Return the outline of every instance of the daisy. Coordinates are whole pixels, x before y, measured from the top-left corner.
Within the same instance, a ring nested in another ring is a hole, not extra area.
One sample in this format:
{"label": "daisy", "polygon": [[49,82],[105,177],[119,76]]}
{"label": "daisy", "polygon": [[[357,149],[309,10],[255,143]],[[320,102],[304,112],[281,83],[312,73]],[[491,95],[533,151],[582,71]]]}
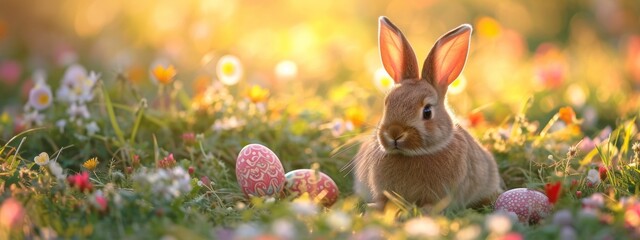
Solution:
{"label": "daisy", "polygon": [[231,86],[237,84],[241,77],[243,73],[243,69],[239,59],[237,57],[230,55],[226,55],[221,57],[217,64],[216,68],[216,72],[219,79],[223,84]]}
{"label": "daisy", "polygon": [[43,110],[47,108],[51,105],[53,97],[51,90],[46,84],[42,83],[40,84],[36,84],[36,86],[30,90],[29,94],[29,98],[28,102],[30,106],[37,110]]}
{"label": "daisy", "polygon": [[375,71],[374,76],[374,84],[379,90],[383,92],[387,92],[392,89],[395,83],[394,81],[386,71],[384,68],[380,68]]}
{"label": "daisy", "polygon": [[258,85],[253,85],[248,91],[247,95],[250,101],[254,103],[258,103],[266,101],[269,95],[269,90],[265,88],[263,88]]}
{"label": "daisy", "polygon": [[90,171],[91,171],[95,170],[100,161],[97,160],[97,156],[86,161],[82,164],[83,167]]}

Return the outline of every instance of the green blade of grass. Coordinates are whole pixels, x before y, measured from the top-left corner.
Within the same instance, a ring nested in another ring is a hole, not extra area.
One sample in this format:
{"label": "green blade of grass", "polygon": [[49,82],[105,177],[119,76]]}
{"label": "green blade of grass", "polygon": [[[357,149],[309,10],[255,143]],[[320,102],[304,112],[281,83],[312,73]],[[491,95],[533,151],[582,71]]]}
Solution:
{"label": "green blade of grass", "polygon": [[105,104],[107,110],[108,116],[115,133],[117,138],[121,145],[123,145],[126,143],[125,140],[124,135],[117,121],[115,114],[114,108],[107,90],[105,86],[103,84],[102,88]]}
{"label": "green blade of grass", "polygon": [[131,135],[129,140],[129,144],[132,145],[133,145],[135,138],[137,134],[138,129],[147,106],[146,99],[142,99],[139,105],[139,108],[136,114],[136,118]]}

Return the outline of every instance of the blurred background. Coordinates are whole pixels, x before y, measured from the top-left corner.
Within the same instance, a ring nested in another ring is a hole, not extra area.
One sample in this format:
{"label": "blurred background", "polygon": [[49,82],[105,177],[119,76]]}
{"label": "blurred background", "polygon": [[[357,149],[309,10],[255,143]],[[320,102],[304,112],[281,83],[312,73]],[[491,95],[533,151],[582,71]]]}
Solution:
{"label": "blurred background", "polygon": [[330,0],[320,1],[196,0],[180,1],[158,0],[75,0],[39,1],[0,0],[0,104],[4,113],[19,114],[33,85],[32,74],[39,69],[47,71],[47,83],[56,89],[66,68],[75,62],[101,73],[104,82],[115,82],[119,74],[140,88],[155,92],[149,71],[156,62],[169,62],[176,67],[178,80],[192,96],[216,80],[215,67],[221,56],[230,54],[239,58],[244,72],[240,84],[256,84],[270,90],[270,97],[273,101],[300,103],[290,108],[314,109],[328,119],[345,116],[355,107],[364,125],[374,125],[382,112],[381,104],[384,93],[383,77],[376,75],[381,67],[377,47],[377,17],[387,15],[404,33],[412,44],[421,64],[436,39],[445,32],[463,23],[471,23],[475,28],[467,68],[449,92],[449,102],[462,119],[468,119],[468,114],[480,112],[487,122],[498,124],[519,111],[530,97],[534,99],[527,115],[534,119],[546,120],[565,105],[573,107],[587,130],[614,124],[617,120],[635,116],[639,113],[640,91],[640,1],[622,0],[554,1],[476,0],[452,1],[430,0],[402,1],[352,1]]}

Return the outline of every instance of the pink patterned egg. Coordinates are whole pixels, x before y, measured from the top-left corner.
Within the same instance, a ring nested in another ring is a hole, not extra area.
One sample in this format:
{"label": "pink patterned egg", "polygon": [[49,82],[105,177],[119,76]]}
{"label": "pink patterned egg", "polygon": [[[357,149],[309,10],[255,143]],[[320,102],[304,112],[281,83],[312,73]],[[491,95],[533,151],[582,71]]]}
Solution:
{"label": "pink patterned egg", "polygon": [[300,195],[306,192],[311,198],[322,197],[320,201],[323,205],[329,207],[335,203],[339,194],[339,190],[335,182],[327,175],[321,172],[310,169],[297,169],[289,172],[285,174],[286,180],[286,187],[290,193]]}
{"label": "pink patterned egg", "polygon": [[541,192],[524,188],[515,188],[507,191],[501,194],[497,199],[495,203],[495,210],[502,210],[508,212],[512,212],[516,214],[520,222],[525,223],[534,224],[549,214],[551,210],[551,205],[546,195]]}
{"label": "pink patterned egg", "polygon": [[242,149],[238,155],[236,163],[236,175],[239,186],[246,196],[278,196],[284,187],[285,182],[284,169],[278,157],[268,148],[259,144],[249,144]]}

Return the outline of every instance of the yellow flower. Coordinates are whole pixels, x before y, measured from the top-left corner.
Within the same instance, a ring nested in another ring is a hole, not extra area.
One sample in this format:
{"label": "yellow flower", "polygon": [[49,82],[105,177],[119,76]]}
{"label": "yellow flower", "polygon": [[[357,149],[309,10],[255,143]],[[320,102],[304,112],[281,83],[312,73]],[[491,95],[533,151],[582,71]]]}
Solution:
{"label": "yellow flower", "polygon": [[500,34],[501,30],[501,27],[498,21],[490,17],[480,17],[476,22],[476,24],[479,35],[492,38],[496,37]]}
{"label": "yellow flower", "polygon": [[90,171],[96,170],[95,169],[99,163],[98,159],[97,161],[97,156],[86,161],[82,164],[83,167]]}
{"label": "yellow flower", "polygon": [[354,127],[358,127],[365,123],[365,114],[363,109],[358,107],[351,107],[346,110],[345,115],[345,119],[352,124],[353,124]]}
{"label": "yellow flower", "polygon": [[156,65],[152,72],[153,75],[158,82],[162,84],[168,84],[172,81],[176,74],[176,70],[173,65],[169,65],[166,69],[161,65]]}
{"label": "yellow flower", "polygon": [[558,113],[559,119],[560,119],[566,123],[568,126],[576,121],[576,118],[574,110],[570,107],[562,107],[564,108],[560,108]]}
{"label": "yellow flower", "polygon": [[49,162],[49,155],[45,152],[43,152],[34,158],[34,162],[39,165],[42,166],[47,165]]}
{"label": "yellow flower", "polygon": [[248,98],[254,103],[257,103],[266,101],[269,95],[269,90],[261,87],[258,85],[253,85],[249,90],[247,96],[248,94]]}

